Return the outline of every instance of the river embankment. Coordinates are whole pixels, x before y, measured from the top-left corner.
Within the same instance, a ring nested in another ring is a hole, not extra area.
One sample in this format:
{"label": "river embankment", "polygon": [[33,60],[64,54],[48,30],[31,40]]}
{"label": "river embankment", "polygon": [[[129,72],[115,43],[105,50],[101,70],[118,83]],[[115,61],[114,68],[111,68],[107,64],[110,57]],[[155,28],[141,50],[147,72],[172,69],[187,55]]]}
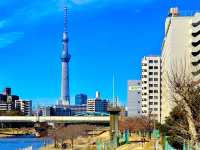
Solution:
{"label": "river embankment", "polygon": [[36,133],[35,129],[33,128],[3,128],[1,129],[0,130],[0,138],[14,137],[28,135],[35,135]]}

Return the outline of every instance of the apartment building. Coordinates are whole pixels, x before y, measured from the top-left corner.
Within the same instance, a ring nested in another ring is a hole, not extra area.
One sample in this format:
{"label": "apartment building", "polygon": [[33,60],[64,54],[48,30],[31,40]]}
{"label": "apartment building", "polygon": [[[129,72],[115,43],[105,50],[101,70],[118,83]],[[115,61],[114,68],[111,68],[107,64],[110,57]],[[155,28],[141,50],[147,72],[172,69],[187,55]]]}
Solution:
{"label": "apartment building", "polygon": [[142,96],[141,105],[142,115],[147,116],[160,122],[161,116],[161,58],[158,56],[150,56],[148,57],[144,57],[142,60]]}

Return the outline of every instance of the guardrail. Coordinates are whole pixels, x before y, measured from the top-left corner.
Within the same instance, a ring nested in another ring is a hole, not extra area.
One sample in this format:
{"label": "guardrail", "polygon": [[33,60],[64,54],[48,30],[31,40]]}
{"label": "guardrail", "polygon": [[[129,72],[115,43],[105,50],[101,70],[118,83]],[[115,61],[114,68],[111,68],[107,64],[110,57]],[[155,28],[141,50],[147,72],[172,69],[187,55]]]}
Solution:
{"label": "guardrail", "polygon": [[73,123],[108,123],[110,121],[110,117],[108,116],[76,116],[0,116],[0,122],[56,122]]}

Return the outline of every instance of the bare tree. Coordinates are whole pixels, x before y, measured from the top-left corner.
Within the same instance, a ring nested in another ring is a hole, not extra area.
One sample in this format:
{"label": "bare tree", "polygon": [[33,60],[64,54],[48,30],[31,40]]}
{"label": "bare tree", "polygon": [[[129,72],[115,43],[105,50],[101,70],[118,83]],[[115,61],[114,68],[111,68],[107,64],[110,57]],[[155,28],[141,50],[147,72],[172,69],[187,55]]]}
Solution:
{"label": "bare tree", "polygon": [[137,132],[139,131],[143,133],[146,132],[151,132],[153,129],[153,123],[152,123],[153,121],[148,117],[143,116],[139,116],[139,117],[128,118],[125,120],[120,120],[119,124],[119,128],[121,132],[126,131],[124,130],[128,129],[132,132]]}
{"label": "bare tree", "polygon": [[49,132],[49,136],[54,139],[54,147],[59,147],[59,142],[62,146],[64,144],[66,140],[70,140],[71,141],[72,149],[74,148],[74,140],[81,136],[86,136],[88,135],[88,131],[92,130],[96,127],[88,125],[69,125],[67,126],[62,126],[55,128],[57,129],[51,130]]}
{"label": "bare tree", "polygon": [[172,71],[169,77],[168,75],[169,82],[169,86],[171,90],[172,94],[172,98],[178,107],[179,105],[180,107],[180,111],[182,111],[185,116],[182,116],[186,118],[188,126],[188,128],[183,126],[177,122],[177,127],[184,132],[186,133],[184,134],[189,134],[190,138],[190,142],[192,146],[193,149],[196,150],[198,149],[197,145],[199,141],[198,136],[198,131],[197,127],[199,126],[199,117],[200,111],[198,106],[200,106],[200,88],[196,85],[199,84],[199,81],[193,81],[193,77],[187,75],[186,68],[185,70],[183,66],[182,72],[179,72],[173,68]]}

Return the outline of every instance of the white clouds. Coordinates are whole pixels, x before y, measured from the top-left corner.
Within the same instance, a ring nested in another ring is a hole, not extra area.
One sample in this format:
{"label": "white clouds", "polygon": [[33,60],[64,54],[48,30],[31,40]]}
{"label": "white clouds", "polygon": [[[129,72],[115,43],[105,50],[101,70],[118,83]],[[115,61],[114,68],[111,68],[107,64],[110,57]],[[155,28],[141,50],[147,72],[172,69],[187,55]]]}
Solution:
{"label": "white clouds", "polygon": [[[52,16],[63,11],[63,8],[66,3],[67,0],[40,0],[28,1],[24,1],[19,0],[18,2],[20,1],[20,5],[19,6],[15,8],[13,4],[13,0],[0,0],[0,6],[9,6],[7,7],[2,7],[4,10],[9,9],[13,11],[9,13],[8,17],[3,19],[4,20],[0,20],[0,29],[7,28],[11,28],[17,26],[15,25],[19,25],[22,27],[28,25],[26,24],[32,25],[36,23],[38,23],[44,18],[48,16]],[[68,0],[68,4],[67,4],[70,10],[75,11],[80,11],[85,10],[94,12],[93,10],[97,8],[102,8],[105,6],[113,6],[116,4],[122,4],[145,5],[159,0]],[[0,34],[0,48],[2,48],[10,44],[14,43],[19,39],[23,37],[24,33],[22,32],[15,32],[15,28],[14,31],[12,30],[7,33]]]}
{"label": "white clouds", "polygon": [[2,48],[6,47],[11,44],[15,43],[17,40],[21,39],[24,35],[24,33],[22,32],[8,32],[10,33],[6,33],[0,34],[0,48]]}

